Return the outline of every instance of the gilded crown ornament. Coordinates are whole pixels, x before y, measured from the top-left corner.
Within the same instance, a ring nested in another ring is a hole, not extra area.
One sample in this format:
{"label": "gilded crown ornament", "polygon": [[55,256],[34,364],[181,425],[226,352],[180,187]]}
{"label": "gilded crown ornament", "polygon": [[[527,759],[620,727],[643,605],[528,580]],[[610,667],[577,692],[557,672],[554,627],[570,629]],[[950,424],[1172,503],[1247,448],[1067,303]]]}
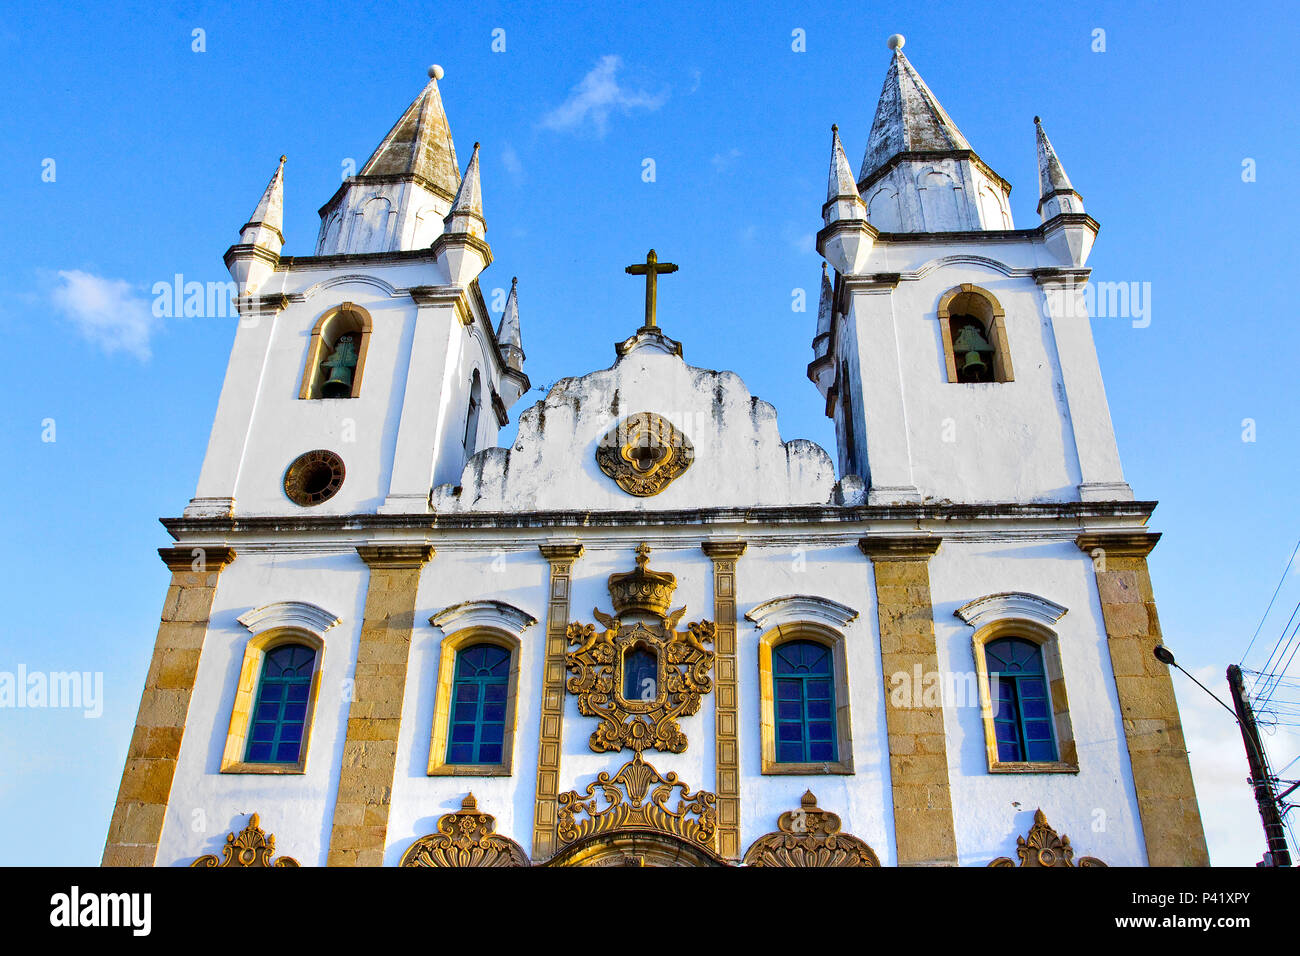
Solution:
{"label": "gilded crown ornament", "polygon": [[647,566],[652,549],[643,541],[636,550],[636,567],[635,571],[613,574],[608,578],[608,587],[615,613],[619,616],[632,613],[645,613],[661,618],[666,617],[676,588],[676,577],[670,573],[650,570]]}
{"label": "gilded crown ornament", "polygon": [[495,833],[495,816],[480,812],[472,791],[463,799],[460,811],[443,815],[439,818],[436,832],[417,839],[402,856],[400,867],[460,868],[465,867],[522,867],[531,865],[527,856],[516,841]]}
{"label": "gilded crown ornament", "polygon": [[870,846],[855,836],[841,832],[841,818],[836,814],[819,808],[814,793],[806,791],[797,810],[784,812],[778,819],[778,830],[761,837],[746,851],[744,865],[764,867],[880,867],[879,859]]}
{"label": "gilded crown ornament", "polygon": [[[599,753],[629,748],[638,754],[647,748],[680,754],[689,743],[676,720],[699,712],[702,696],[712,689],[715,625],[708,621],[691,622],[683,632],[676,629],[686,607],[667,612],[676,584],[674,575],[646,568],[651,550],[644,542],[636,550],[636,570],[610,576],[608,586],[616,613],[613,617],[593,608],[593,613],[604,629],[576,622],[568,625],[567,690],[578,698],[579,713],[601,719],[589,742],[592,750]],[[621,621],[627,615],[655,617],[657,621]]]}

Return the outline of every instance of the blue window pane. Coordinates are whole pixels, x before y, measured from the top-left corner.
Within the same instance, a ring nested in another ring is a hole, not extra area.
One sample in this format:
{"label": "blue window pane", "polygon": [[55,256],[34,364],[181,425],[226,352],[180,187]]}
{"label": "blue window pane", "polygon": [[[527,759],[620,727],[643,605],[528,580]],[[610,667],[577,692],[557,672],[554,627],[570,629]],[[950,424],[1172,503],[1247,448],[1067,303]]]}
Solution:
{"label": "blue window pane", "polygon": [[1035,718],[1045,718],[1047,715],[1047,710],[1046,701],[1042,700],[1026,699],[1022,701],[1022,711],[1023,715],[1026,719]]}
{"label": "blue window pane", "polygon": [[1051,720],[1051,703],[1043,666],[1042,652],[1038,644],[1019,638],[1004,638],[988,643],[985,648],[986,659],[990,673],[999,675],[994,684],[995,735],[1000,761],[1053,761],[1058,760]]}
{"label": "blue window pane", "polygon": [[1054,744],[1051,740],[1045,741],[1030,741],[1028,745],[1029,759],[1033,761],[1055,761],[1057,757]]}
{"label": "blue window pane", "polygon": [[1022,759],[1019,744],[1015,741],[998,741],[998,759],[1001,761],[1019,761]]}
{"label": "blue window pane", "polygon": [[505,712],[511,656],[507,649],[489,644],[481,644],[462,649],[456,656],[452,694],[452,718],[447,747],[447,762],[454,764],[497,764],[502,762]]}
{"label": "blue window pane", "polygon": [[306,705],[299,703],[286,703],[283,707],[283,718],[287,725],[292,724],[297,725],[300,729],[306,713]]}
{"label": "blue window pane", "polygon": [[308,700],[309,684],[306,682],[292,684],[287,687],[286,700],[294,702],[304,702]]}
{"label": "blue window pane", "polygon": [[797,721],[801,718],[802,710],[799,701],[795,700],[791,701],[783,701],[776,702],[776,716],[778,720],[792,720]]}
{"label": "blue window pane", "polygon": [[789,641],[773,650],[774,692],[777,725],[776,758],[778,762],[795,763],[824,762],[836,759],[835,708],[835,694],[832,680],[833,660],[829,647],[812,641]]}
{"label": "blue window pane", "polygon": [[271,752],[271,744],[267,743],[255,743],[250,745],[247,759],[251,762],[268,762]]}
{"label": "blue window pane", "polygon": [[812,742],[809,747],[809,759],[812,761],[827,761],[835,759],[833,746],[827,742]]}
{"label": "blue window pane", "polygon": [[279,715],[280,705],[274,701],[264,701],[258,705],[255,716],[258,721],[275,721]]}
{"label": "blue window pane", "polygon": [[777,748],[777,758],[778,762],[795,763],[802,762],[802,748],[800,744],[796,743],[778,743]]}
{"label": "blue window pane", "polygon": [[273,722],[256,722],[253,728],[252,739],[257,742],[273,742],[276,735],[276,724]]}
{"label": "blue window pane", "polygon": [[299,752],[299,744],[296,742],[283,742],[278,745],[276,751],[276,758],[278,762],[287,762],[291,763],[297,761]]}

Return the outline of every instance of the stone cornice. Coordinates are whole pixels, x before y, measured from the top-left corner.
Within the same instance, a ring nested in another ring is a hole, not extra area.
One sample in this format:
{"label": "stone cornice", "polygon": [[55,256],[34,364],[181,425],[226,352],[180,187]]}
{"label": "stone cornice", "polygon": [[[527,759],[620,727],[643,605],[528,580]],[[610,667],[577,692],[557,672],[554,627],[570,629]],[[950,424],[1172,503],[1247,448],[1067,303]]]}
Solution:
{"label": "stone cornice", "polygon": [[431,545],[423,544],[384,544],[356,546],[357,553],[371,569],[412,569],[421,567],[434,557],[435,551]]}
{"label": "stone cornice", "polygon": [[902,279],[902,273],[875,273],[856,276],[842,276],[842,286],[850,292],[885,292],[892,291]]}
{"label": "stone cornice", "polygon": [[173,547],[158,548],[158,552],[161,559],[171,571],[202,573],[208,571],[220,571],[235,559],[237,551],[227,546],[177,546]]}
{"label": "stone cornice", "polygon": [[436,257],[430,247],[412,250],[400,250],[383,252],[346,254],[340,253],[317,256],[280,256],[278,262],[277,271],[308,270],[324,270],[345,266],[413,264],[425,263],[436,264]]}
{"label": "stone cornice", "polygon": [[1031,270],[1031,275],[1037,284],[1041,286],[1059,285],[1074,286],[1080,286],[1087,281],[1091,273],[1091,269],[1081,268],[1077,269],[1069,268],[1038,268]]}
{"label": "stone cornice", "polygon": [[341,620],[338,615],[308,602],[285,601],[263,606],[239,616],[236,620],[256,636],[272,628],[287,627],[296,627],[321,636]]}
{"label": "stone cornice", "polygon": [[519,636],[529,627],[537,623],[537,619],[527,612],[505,602],[493,600],[463,602],[444,609],[429,618],[430,624],[443,630],[446,634],[472,627],[490,626],[504,630]]}
{"label": "stone cornice", "polygon": [[1145,531],[1104,531],[1102,532],[1088,532],[1078,535],[1075,543],[1081,550],[1089,554],[1098,549],[1102,550],[1106,555],[1124,557],[1144,557],[1148,555],[1161,538],[1161,533]]}
{"label": "stone cornice", "polygon": [[580,557],[584,551],[584,546],[577,542],[557,542],[537,546],[543,557],[550,562],[571,562]]}
{"label": "stone cornice", "polygon": [[753,623],[759,630],[766,630],[773,626],[812,620],[840,628],[858,618],[859,614],[857,610],[830,599],[812,595],[789,595],[769,600],[758,605],[745,614],[745,619]]}
{"label": "stone cornice", "polygon": [[1080,522],[1085,519],[1107,519],[1146,522],[1156,507],[1155,501],[1088,501],[1084,502],[987,503],[975,504],[804,505],[743,508],[738,507],[652,511],[605,511],[449,512],[430,514],[384,514],[180,517],[161,519],[161,523],[175,538],[189,534],[226,534],[280,532],[322,532],[389,530],[440,530],[471,529],[707,526],[721,524],[769,525],[841,525],[859,522],[906,522],[914,532],[917,521],[1002,521],[1007,520]]}
{"label": "stone cornice", "polygon": [[743,555],[747,548],[747,542],[739,539],[719,539],[715,540],[708,540],[702,543],[701,548],[708,557],[713,560],[724,559],[734,559]]}
{"label": "stone cornice", "polygon": [[938,551],[942,540],[941,536],[926,534],[910,534],[893,536],[877,535],[861,538],[858,543],[859,548],[871,561],[888,560],[927,560]]}

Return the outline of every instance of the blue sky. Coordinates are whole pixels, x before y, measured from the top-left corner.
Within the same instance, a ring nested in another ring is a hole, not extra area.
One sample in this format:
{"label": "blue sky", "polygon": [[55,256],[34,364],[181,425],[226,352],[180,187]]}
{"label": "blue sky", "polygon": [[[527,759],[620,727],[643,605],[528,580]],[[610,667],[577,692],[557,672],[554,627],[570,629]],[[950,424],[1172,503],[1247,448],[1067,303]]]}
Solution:
{"label": "blue sky", "polygon": [[[225,281],[221,258],[286,152],[286,254],[310,254],[324,204],[350,158],[359,167],[439,62],[447,71],[441,87],[462,163],[482,141],[484,206],[496,263],[481,279],[486,292],[518,275],[527,370],[537,387],[611,363],[612,344],[640,324],[643,283],[622,273],[652,245],[682,270],[660,284],[660,320],[695,365],[733,369],[779,410],[782,434],[834,445],[818,394],[806,379],[820,262],[812,244],[824,198],[830,123],[837,123],[854,168],[862,155],[895,31],[907,35],[907,54],[982,158],[1010,182],[1017,226],[1034,226],[1037,194],[1032,116],[1039,115],[1101,232],[1090,262],[1097,280],[1151,283],[1151,325],[1102,318],[1093,324],[1127,478],[1139,497],[1161,500],[1151,526],[1166,535],[1150,561],[1164,632],[1182,662],[1222,695],[1224,666],[1240,658],[1297,539],[1294,272],[1284,231],[1296,220],[1298,86],[1289,11],[1279,5],[1180,4],[1176,13],[1120,4],[953,3],[682,6],[457,4],[228,4],[49,4],[10,11],[0,24],[6,145],[0,163],[9,212],[0,239],[0,323],[8,352],[0,495],[10,536],[2,561],[8,611],[0,628],[0,669],[103,672],[103,716],[86,720],[79,711],[0,709],[0,810],[26,824],[0,848],[0,863],[98,863],[168,579],[154,549],[170,542],[156,518],[179,514],[193,493],[234,332],[233,319],[151,319],[150,288],[161,280]],[[1197,689],[1175,674],[1215,862],[1253,863],[1263,850],[1234,724]],[[1300,575],[1291,570],[1253,653],[1270,648],[1300,595]],[[1283,727],[1267,741],[1277,765],[1300,753],[1300,739]],[[791,289],[804,287],[813,300],[807,313],[791,312]],[[793,30],[806,30],[806,52],[792,51]],[[492,52],[493,29],[505,30],[505,52]],[[655,182],[641,180],[645,158],[655,159]],[[1105,52],[1093,52],[1095,29],[1105,30]],[[1244,160],[1254,160],[1256,181],[1243,182]]]}

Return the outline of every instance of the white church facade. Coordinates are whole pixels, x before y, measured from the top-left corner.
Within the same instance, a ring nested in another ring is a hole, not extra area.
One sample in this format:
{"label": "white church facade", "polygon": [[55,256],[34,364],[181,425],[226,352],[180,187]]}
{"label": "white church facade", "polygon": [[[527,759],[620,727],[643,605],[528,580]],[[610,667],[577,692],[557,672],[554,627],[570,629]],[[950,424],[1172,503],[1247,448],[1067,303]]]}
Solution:
{"label": "white church facade", "polygon": [[[160,553],[173,574],[103,857],[104,865],[977,865],[1208,865],[1205,843],[1169,673],[1151,654],[1161,636],[1145,558],[1160,536],[1146,528],[1155,502],[1135,499],[1123,476],[1082,290],[1096,226],[1037,121],[1041,222],[1015,229],[1005,182],[979,158],[893,39],[883,93],[856,176],[833,130],[828,194],[816,247],[826,262],[809,375],[836,427],[837,451],[779,435],[776,412],[733,372],[694,368],[653,294],[673,265],[646,257],[647,314],[603,369],[559,381],[530,408],[517,285],[494,324],[477,279],[491,265],[477,151],[461,166],[441,100],[439,68],[362,169],[325,206],[313,256],[282,255],[283,162],[225,260],[239,288],[240,320],[197,490]],[[496,446],[513,407],[519,424],[511,447]]]}

